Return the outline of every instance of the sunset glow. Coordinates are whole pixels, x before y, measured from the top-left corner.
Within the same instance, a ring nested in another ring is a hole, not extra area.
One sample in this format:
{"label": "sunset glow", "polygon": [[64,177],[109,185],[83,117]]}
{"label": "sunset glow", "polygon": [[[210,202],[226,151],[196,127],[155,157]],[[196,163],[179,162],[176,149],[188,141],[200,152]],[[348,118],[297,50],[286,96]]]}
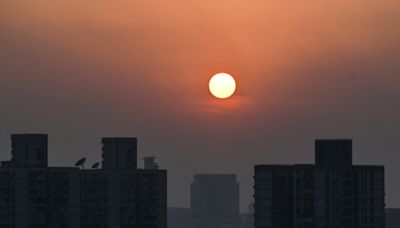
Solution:
{"label": "sunset glow", "polygon": [[209,83],[209,88],[211,93],[216,97],[221,99],[225,99],[231,97],[234,93],[236,89],[236,83],[234,78],[230,75],[226,73],[218,73],[212,77]]}
{"label": "sunset glow", "polygon": [[156,0],[142,1],[120,0],[113,1],[99,0],[74,1],[66,0],[1,0],[0,5],[0,151],[0,162],[9,159],[10,133],[47,133],[51,136],[49,147],[53,148],[48,158],[50,164],[56,166],[72,166],[80,157],[88,157],[86,168],[102,160],[99,141],[104,136],[138,137],[141,141],[138,156],[155,155],[159,157],[160,168],[168,168],[168,206],[189,209],[191,174],[212,172],[231,173],[236,172],[240,181],[240,211],[246,212],[250,203],[254,203],[253,165],[267,163],[300,163],[312,161],[314,148],[312,140],[318,138],[354,138],[358,148],[356,161],[362,164],[383,164],[388,168],[385,206],[400,209],[399,154],[400,78],[400,0],[305,0],[301,1],[285,0],[258,1],[238,0]]}

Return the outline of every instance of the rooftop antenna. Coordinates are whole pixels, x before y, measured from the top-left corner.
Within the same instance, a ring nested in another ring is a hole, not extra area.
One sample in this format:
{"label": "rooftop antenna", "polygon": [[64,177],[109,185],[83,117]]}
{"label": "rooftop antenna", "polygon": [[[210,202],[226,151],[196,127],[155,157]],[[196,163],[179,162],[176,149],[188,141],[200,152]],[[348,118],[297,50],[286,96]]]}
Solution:
{"label": "rooftop antenna", "polygon": [[75,163],[75,166],[81,166],[82,169],[84,169],[84,164],[86,160],[86,157],[84,157],[82,158]]}
{"label": "rooftop antenna", "polygon": [[100,163],[98,162],[97,162],[93,164],[92,167],[93,169],[97,169],[99,167]]}

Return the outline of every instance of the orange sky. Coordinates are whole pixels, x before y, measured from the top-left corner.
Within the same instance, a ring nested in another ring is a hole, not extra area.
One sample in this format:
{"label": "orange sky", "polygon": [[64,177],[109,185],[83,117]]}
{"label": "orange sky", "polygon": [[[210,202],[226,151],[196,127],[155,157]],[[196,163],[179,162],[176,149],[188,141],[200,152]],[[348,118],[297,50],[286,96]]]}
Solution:
{"label": "orange sky", "polygon": [[[135,135],[143,140],[142,153],[160,153],[161,164],[177,179],[169,184],[178,188],[170,193],[171,205],[187,205],[188,187],[192,172],[236,172],[242,184],[242,207],[251,199],[252,167],[255,163],[313,162],[312,140],[317,137],[351,137],[358,141],[354,159],[362,163],[386,164],[388,181],[395,182],[396,156],[393,150],[400,149],[397,142],[398,130],[392,127],[398,120],[400,105],[397,99],[400,95],[400,42],[400,2],[396,0],[305,0],[301,1],[277,0],[216,0],[76,1],[5,1],[0,1],[0,103],[6,111],[0,114],[0,120],[4,130],[0,134],[0,149],[8,151],[8,134],[18,131],[43,131],[54,135],[54,151],[50,152],[50,163],[59,164],[70,163],[85,153],[94,161],[99,158],[98,138],[105,135]],[[213,100],[206,85],[211,75],[223,71],[235,75],[239,85],[237,95],[228,101]],[[394,194],[400,191],[400,184],[388,184],[389,205],[400,206],[400,197]],[[383,158],[380,150],[382,145],[389,149]],[[6,159],[9,154],[1,152],[0,157]],[[176,160],[187,160],[187,165]],[[167,135],[164,129],[173,129]]]}

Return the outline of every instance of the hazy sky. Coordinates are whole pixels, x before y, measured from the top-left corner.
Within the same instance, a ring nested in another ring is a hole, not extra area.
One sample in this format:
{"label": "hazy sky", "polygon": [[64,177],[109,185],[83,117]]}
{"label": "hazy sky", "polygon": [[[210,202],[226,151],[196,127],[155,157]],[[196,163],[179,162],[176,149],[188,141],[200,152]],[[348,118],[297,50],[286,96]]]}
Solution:
{"label": "hazy sky", "polygon": [[[49,133],[49,157],[51,165],[69,166],[85,155],[91,163],[101,160],[101,136],[137,136],[139,140],[139,156],[154,154],[158,156],[161,167],[169,170],[169,205],[174,206],[189,206],[189,187],[194,173],[237,173],[241,186],[241,206],[244,211],[252,199],[253,169],[254,164],[314,162],[314,138],[354,138],[354,161],[358,164],[381,164],[386,166],[386,203],[388,207],[400,207],[400,139],[400,2],[396,0],[268,0],[166,0],[106,1],[102,0],[82,1],[33,1],[1,0],[0,8],[0,160],[10,159],[10,133]],[[211,75],[218,72],[232,73],[238,81],[238,94],[226,102],[217,100],[209,94],[207,84]]]}

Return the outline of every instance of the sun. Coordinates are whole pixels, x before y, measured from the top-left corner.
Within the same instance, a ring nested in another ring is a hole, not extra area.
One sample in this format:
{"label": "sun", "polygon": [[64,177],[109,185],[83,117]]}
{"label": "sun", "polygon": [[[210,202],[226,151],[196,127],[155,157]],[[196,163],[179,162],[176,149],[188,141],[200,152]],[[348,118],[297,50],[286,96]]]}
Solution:
{"label": "sun", "polygon": [[210,79],[209,84],[209,89],[212,95],[220,99],[225,99],[231,97],[234,93],[236,89],[236,82],[234,78],[229,74],[225,73],[219,73],[217,74],[216,74]]}

